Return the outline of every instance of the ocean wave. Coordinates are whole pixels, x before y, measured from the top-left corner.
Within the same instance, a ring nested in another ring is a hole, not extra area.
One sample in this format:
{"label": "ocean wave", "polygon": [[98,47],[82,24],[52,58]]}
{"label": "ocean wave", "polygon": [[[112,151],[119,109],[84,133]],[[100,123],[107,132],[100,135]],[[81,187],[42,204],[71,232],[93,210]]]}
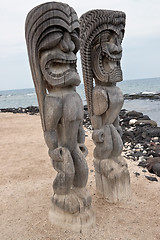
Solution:
{"label": "ocean wave", "polygon": [[127,93],[125,94],[132,95],[151,95],[160,94],[160,92],[146,91],[142,91],[144,92],[139,92]]}
{"label": "ocean wave", "polygon": [[143,91],[145,92],[141,92],[141,94],[148,95],[160,94],[157,92],[153,92]]}
{"label": "ocean wave", "polygon": [[29,96],[35,96],[37,94],[35,93],[29,93],[25,95]]}

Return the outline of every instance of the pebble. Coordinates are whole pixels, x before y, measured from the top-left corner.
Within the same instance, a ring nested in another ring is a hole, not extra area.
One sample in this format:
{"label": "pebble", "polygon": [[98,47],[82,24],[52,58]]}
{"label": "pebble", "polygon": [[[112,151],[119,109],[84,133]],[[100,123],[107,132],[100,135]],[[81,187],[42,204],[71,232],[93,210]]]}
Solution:
{"label": "pebble", "polygon": [[145,177],[150,181],[154,181],[158,182],[158,179],[156,177],[146,176]]}
{"label": "pebble", "polygon": [[133,173],[137,176],[136,177],[140,176],[140,173],[139,172],[135,172]]}
{"label": "pebble", "polygon": [[152,139],[153,141],[158,142],[159,138],[157,137],[153,137]]}
{"label": "pebble", "polygon": [[145,160],[144,156],[140,156],[138,160],[140,161],[140,162]]}
{"label": "pebble", "polygon": [[129,125],[133,125],[138,121],[136,119],[132,119],[129,121]]}

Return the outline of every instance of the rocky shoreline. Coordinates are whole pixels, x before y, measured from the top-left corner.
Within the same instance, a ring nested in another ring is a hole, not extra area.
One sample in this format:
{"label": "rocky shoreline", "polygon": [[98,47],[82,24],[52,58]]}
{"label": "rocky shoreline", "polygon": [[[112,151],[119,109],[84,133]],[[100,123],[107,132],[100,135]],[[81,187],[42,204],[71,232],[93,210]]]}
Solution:
{"label": "rocky shoreline", "polygon": [[[124,143],[124,146],[123,153],[125,157],[134,161],[138,161],[138,166],[140,166],[144,168],[146,167],[147,168],[149,172],[154,173],[158,176],[160,177],[160,127],[157,127],[157,123],[149,118],[147,115],[143,115],[143,113],[134,111],[128,111],[124,109],[122,109],[120,113],[120,122],[123,132],[122,139]],[[158,164],[155,170],[154,169],[154,164]],[[157,181],[157,178],[152,180]],[[150,180],[152,179],[147,179]]]}
{"label": "rocky shoreline", "polygon": [[[122,109],[119,116],[120,118],[120,124],[122,128],[123,132],[122,139],[124,143],[123,155],[128,159],[133,161],[137,161],[138,166],[146,167],[150,172],[155,174],[160,177],[160,127],[157,127],[157,123],[149,118],[147,115],[143,115],[143,113],[134,111],[127,111],[126,109]],[[25,113],[31,115],[35,115],[39,114],[39,108],[36,106],[30,106],[25,108],[18,107],[20,108],[10,108],[0,109],[0,112]],[[83,125],[88,129],[92,131],[92,127],[91,122],[89,117],[87,105],[84,105],[84,116]],[[156,169],[154,168],[156,163]]]}
{"label": "rocky shoreline", "polygon": [[25,108],[21,107],[17,108],[4,108],[0,109],[0,112],[7,113],[5,112],[18,113],[26,113],[32,115],[40,114],[39,113],[39,108],[36,106],[29,106]]}
{"label": "rocky shoreline", "polygon": [[129,94],[124,94],[124,99],[127,100],[142,99],[156,100],[160,100],[160,93],[154,93],[150,92],[152,93],[146,92],[148,93],[143,92],[145,93],[139,92],[141,93]]}

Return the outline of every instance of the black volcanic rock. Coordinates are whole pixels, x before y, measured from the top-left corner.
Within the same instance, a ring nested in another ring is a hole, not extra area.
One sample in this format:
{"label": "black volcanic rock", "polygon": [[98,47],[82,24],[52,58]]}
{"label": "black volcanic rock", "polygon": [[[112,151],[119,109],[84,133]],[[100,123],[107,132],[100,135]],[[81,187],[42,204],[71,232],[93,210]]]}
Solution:
{"label": "black volcanic rock", "polygon": [[154,158],[149,158],[146,162],[146,166],[149,172],[152,173],[153,173],[160,177],[160,157],[152,157]]}
{"label": "black volcanic rock", "polygon": [[138,118],[143,117],[143,113],[139,112],[132,110],[134,111],[129,111],[125,113],[125,116],[134,118]]}
{"label": "black volcanic rock", "polygon": [[36,106],[29,106],[25,108],[21,107],[17,108],[6,108],[0,109],[0,112],[5,112],[20,113],[28,113],[32,115],[40,113],[39,112],[39,108]]}
{"label": "black volcanic rock", "polygon": [[160,93],[145,93],[139,92],[141,93],[133,94],[124,94],[124,99],[130,99],[128,100],[139,99],[145,99],[156,100],[160,100]]}
{"label": "black volcanic rock", "polygon": [[144,176],[150,181],[154,181],[158,182],[158,179],[156,177],[148,176]]}

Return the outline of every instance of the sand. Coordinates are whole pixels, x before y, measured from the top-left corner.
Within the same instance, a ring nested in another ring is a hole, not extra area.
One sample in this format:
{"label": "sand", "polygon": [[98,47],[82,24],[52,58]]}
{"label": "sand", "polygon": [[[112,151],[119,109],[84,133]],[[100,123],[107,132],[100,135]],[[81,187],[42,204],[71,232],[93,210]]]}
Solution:
{"label": "sand", "polygon": [[[126,203],[110,204],[96,194],[93,163],[92,164],[94,144],[91,139],[91,133],[86,129],[86,145],[89,151],[87,159],[89,170],[88,188],[92,196],[93,206],[96,216],[96,225],[93,229],[89,230],[85,233],[76,233],[51,225],[48,219],[48,212],[50,208],[51,201],[50,200],[53,192],[52,187],[52,183],[56,173],[51,164],[48,154],[48,150],[45,144],[39,116],[34,116],[23,114],[0,113],[1,138],[0,139],[0,206],[0,240],[58,240],[67,239],[72,240],[77,239],[88,240],[94,239],[117,240],[160,240],[160,178],[157,177],[158,182],[152,182],[146,179],[145,176],[155,176],[147,172],[142,172],[142,168],[137,166],[137,162],[127,160],[131,178],[132,195],[131,200]],[[136,177],[135,172],[139,172],[140,176]]]}

